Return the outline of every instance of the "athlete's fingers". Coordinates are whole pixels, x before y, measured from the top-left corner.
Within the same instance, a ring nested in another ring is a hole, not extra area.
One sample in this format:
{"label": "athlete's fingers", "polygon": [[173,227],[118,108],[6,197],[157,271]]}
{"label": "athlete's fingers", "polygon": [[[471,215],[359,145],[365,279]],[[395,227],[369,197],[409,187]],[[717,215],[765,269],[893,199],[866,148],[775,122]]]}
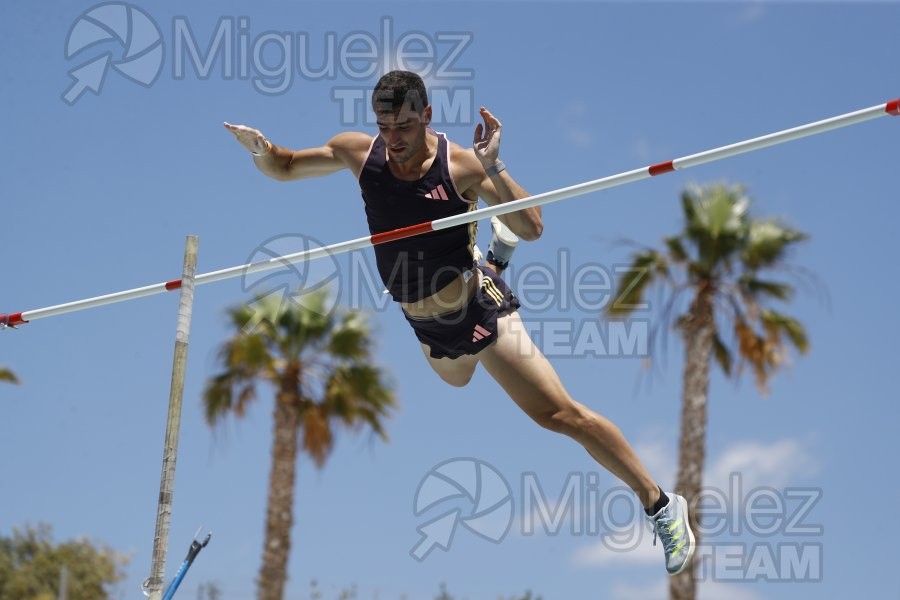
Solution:
{"label": "athlete's fingers", "polygon": [[481,113],[486,125],[487,125],[493,128],[498,128],[502,127],[502,126],[498,119],[485,107],[481,107]]}

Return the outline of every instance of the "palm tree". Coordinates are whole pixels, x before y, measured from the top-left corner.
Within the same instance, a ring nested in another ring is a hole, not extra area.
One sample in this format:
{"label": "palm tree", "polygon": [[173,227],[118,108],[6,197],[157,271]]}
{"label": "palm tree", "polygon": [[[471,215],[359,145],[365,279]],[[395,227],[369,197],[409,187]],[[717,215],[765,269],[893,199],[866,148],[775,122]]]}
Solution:
{"label": "palm tree", "polygon": [[[620,280],[614,302],[607,311],[610,316],[625,316],[633,312],[655,285],[666,299],[662,315],[664,325],[673,324],[684,340],[685,353],[678,472],[676,490],[692,502],[701,490],[704,463],[710,364],[713,358],[727,377],[738,377],[745,367],[751,368],[762,394],[771,375],[784,363],[787,342],[804,354],[810,345],[801,322],[770,307],[769,300],[788,302],[795,291],[792,285],[764,277],[762,271],[785,267],[786,252],[795,244],[808,238],[805,234],[773,220],[754,220],[748,216],[749,201],[741,187],[717,184],[686,189],[681,197],[685,226],[681,233],[664,239],[665,249],[661,251],[650,249],[636,252],[629,273]],[[690,569],[670,580],[670,598],[681,600],[695,598],[695,579]],[[691,521],[696,523],[700,517],[694,507]],[[672,315],[682,311],[673,321]]]}
{"label": "palm tree", "polygon": [[274,293],[252,303],[228,309],[234,336],[222,345],[219,354],[222,371],[210,379],[203,393],[207,422],[214,425],[229,413],[241,417],[256,396],[257,385],[262,382],[270,384],[275,394],[272,459],[268,493],[264,548],[258,583],[258,600],[281,600],[287,576],[287,565],[290,551],[296,462],[301,449],[310,456],[318,469],[323,466],[334,445],[334,425],[356,429],[366,426],[384,440],[388,439],[382,423],[396,402],[383,372],[371,364],[372,334],[359,311],[340,311],[333,313],[327,309],[328,290],[323,288],[287,302]]}
{"label": "palm tree", "polygon": [[6,382],[16,384],[20,382],[14,373],[8,369],[0,367],[0,382]]}

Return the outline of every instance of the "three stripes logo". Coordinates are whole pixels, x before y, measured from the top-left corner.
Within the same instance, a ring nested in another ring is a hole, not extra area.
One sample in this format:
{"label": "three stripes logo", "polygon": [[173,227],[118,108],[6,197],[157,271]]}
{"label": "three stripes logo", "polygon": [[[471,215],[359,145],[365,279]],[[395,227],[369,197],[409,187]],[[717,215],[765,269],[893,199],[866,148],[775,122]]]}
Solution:
{"label": "three stripes logo", "polygon": [[[499,307],[503,303],[503,294],[498,288],[493,280],[488,277],[485,277],[482,282],[482,290],[487,296],[496,302]],[[476,324],[473,331],[472,343],[478,342],[491,336],[493,334],[485,328],[478,324]]]}
{"label": "three stripes logo", "polygon": [[445,201],[449,199],[444,189],[442,184],[440,184],[429,192],[425,194],[425,198],[428,198],[434,200],[440,200]]}
{"label": "three stripes logo", "polygon": [[485,277],[482,282],[482,288],[485,293],[488,296],[496,302],[498,306],[502,305],[503,299],[503,294],[496,285],[494,281],[488,277]]}
{"label": "three stripes logo", "polygon": [[491,332],[486,329],[480,325],[476,324],[474,329],[473,334],[472,342],[474,343],[482,340],[490,336],[491,336]]}

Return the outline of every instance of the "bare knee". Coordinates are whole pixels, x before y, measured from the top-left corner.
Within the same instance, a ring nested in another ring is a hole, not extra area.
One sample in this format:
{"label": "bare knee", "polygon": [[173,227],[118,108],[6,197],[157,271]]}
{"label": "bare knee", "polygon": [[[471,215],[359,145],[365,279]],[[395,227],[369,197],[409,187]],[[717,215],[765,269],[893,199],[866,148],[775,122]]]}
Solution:
{"label": "bare knee", "polygon": [[578,405],[573,402],[562,407],[540,412],[530,415],[540,426],[548,430],[570,436],[571,437],[575,436],[587,426],[587,417],[579,407]]}

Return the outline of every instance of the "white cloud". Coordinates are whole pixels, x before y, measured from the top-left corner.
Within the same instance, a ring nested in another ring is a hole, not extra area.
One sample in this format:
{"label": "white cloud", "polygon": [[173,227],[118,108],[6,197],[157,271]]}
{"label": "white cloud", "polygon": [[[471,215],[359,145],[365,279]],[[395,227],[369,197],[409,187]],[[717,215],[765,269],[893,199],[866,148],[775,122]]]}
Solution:
{"label": "white cloud", "polygon": [[[756,488],[763,487],[782,488],[802,477],[815,473],[819,467],[811,449],[812,441],[788,438],[769,443],[754,441],[735,442],[723,451],[706,470],[705,487],[725,491],[727,495],[732,492],[731,480],[732,474],[738,474],[740,483],[739,493],[744,496]],[[623,543],[613,544],[611,539],[602,540],[575,550],[571,562],[580,567],[603,567],[630,565],[637,566],[663,562],[661,547],[652,545],[652,534],[643,518],[638,518],[631,524],[616,529]],[[634,449],[652,474],[668,474],[674,481],[676,462],[676,451],[669,442],[656,436],[654,441],[634,443]],[[606,535],[612,533],[611,518],[602,514],[601,528]],[[711,587],[717,591],[722,587],[717,584]],[[663,480],[662,485],[673,483]],[[740,599],[745,596],[728,596]]]}
{"label": "white cloud", "polygon": [[645,565],[654,564],[663,565],[663,553],[660,545],[653,546],[652,541],[652,536],[642,521],[634,524],[634,540],[627,544],[623,544],[622,548],[608,547],[608,542],[601,541],[578,549],[573,556],[574,564],[581,566],[610,566]]}
{"label": "white cloud", "polygon": [[[731,473],[740,473],[743,489],[748,490],[762,486],[780,488],[790,485],[799,478],[815,475],[822,468],[816,459],[813,449],[815,441],[812,437],[802,438],[786,438],[770,442],[750,440],[737,441],[728,446],[717,457],[710,457],[704,471],[704,485],[722,490],[728,489]],[[643,435],[641,440],[633,444],[635,451],[649,472],[655,477],[660,478],[659,483],[666,489],[673,489],[677,473],[677,441],[663,434]]]}
{"label": "white cloud", "polygon": [[705,485],[722,490],[729,489],[729,481],[732,473],[740,473],[742,489],[746,491],[761,486],[782,488],[798,478],[815,474],[820,467],[809,448],[811,442],[789,438],[767,444],[762,442],[746,441],[736,443],[727,448],[706,470]]}
{"label": "white cloud", "polygon": [[657,435],[653,441],[644,441],[633,444],[634,450],[649,473],[654,477],[659,478],[658,483],[666,489],[672,489],[675,483],[677,462],[677,441],[670,441],[666,439],[660,439]]}

